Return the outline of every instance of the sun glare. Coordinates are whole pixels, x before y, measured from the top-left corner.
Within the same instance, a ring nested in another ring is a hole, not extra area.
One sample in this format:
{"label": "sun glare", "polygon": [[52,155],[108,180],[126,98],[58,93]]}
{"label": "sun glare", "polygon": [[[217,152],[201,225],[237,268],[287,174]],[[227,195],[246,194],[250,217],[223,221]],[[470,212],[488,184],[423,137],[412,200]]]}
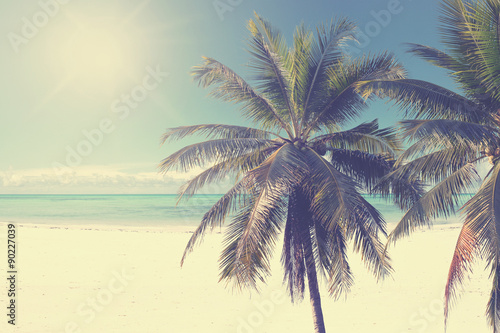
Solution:
{"label": "sun glare", "polygon": [[134,58],[132,34],[128,34],[123,27],[116,26],[112,20],[107,20],[99,23],[93,22],[78,28],[78,29],[61,48],[60,57],[60,61],[61,69],[73,84],[78,86],[82,89],[112,91],[120,81],[125,79],[129,72],[135,65]]}
{"label": "sun glare", "polygon": [[58,82],[50,92],[41,104],[45,103],[61,93],[75,93],[95,99],[101,96],[112,96],[128,88],[144,75],[144,68],[150,64],[147,59],[149,50],[153,41],[147,30],[156,26],[153,20],[145,24],[145,19],[148,15],[147,0],[139,3],[133,8],[125,8],[118,3],[116,6],[108,6],[106,12],[96,12],[83,6],[81,8],[65,11],[65,18],[58,21],[58,25],[51,26],[51,37],[46,39],[47,43],[44,48],[47,61],[47,72]]}
{"label": "sun glare", "polygon": [[83,28],[74,35],[64,51],[63,58],[63,65],[66,71],[72,76],[79,78],[99,79],[115,77],[120,71],[124,69],[124,65],[127,61],[127,41],[123,37],[116,33],[105,29]]}

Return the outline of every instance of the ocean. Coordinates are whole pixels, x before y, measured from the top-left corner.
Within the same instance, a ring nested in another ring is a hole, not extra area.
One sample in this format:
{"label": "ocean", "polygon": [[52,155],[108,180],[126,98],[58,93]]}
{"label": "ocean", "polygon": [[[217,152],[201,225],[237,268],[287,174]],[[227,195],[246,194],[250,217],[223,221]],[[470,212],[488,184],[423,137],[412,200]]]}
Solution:
{"label": "ocean", "polygon": [[[82,226],[89,224],[102,224],[112,226],[137,226],[144,227],[181,226],[193,227],[199,224],[203,215],[221,196],[212,194],[208,195],[196,195],[188,201],[176,205],[177,195],[54,195],[38,195],[0,195],[0,222],[8,222],[59,225],[64,225],[68,224]],[[381,212],[388,223],[397,223],[403,214],[397,207],[383,199],[366,196],[367,200]],[[434,224],[458,223],[458,217],[451,217],[447,219],[437,219]],[[464,204],[472,195],[462,195]]]}

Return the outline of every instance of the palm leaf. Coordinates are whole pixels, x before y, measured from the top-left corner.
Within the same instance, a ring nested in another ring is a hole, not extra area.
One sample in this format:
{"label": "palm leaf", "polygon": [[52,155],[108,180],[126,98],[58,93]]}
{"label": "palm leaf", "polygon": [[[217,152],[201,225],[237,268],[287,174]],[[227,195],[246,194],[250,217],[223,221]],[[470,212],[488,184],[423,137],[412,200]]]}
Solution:
{"label": "palm leaf", "polygon": [[331,157],[331,162],[334,167],[350,177],[353,177],[358,183],[363,184],[367,189],[371,189],[378,181],[390,171],[392,167],[392,163],[387,160],[385,156],[372,154],[361,151],[356,151],[344,149],[330,149]]}
{"label": "palm leaf", "polygon": [[[494,166],[489,177],[483,184],[475,196],[468,201],[464,206],[464,211],[466,214],[465,223],[471,231],[475,240],[475,244],[487,261],[487,265],[491,268],[491,275],[493,279],[492,293],[487,308],[487,315],[490,324],[496,333],[499,328],[498,319],[500,315],[500,304],[498,301],[499,292],[500,288],[499,283],[499,257],[500,250],[499,246],[500,214],[500,164],[497,162]],[[461,280],[452,276],[448,283],[450,287],[449,293],[452,298],[456,291],[455,284],[460,284]]]}
{"label": "palm leaf", "polygon": [[474,182],[479,180],[479,178],[473,164],[469,163],[464,166],[436,185],[419,199],[406,213],[388,237],[388,242],[393,243],[405,236],[407,236],[418,227],[427,226],[431,226],[432,219],[440,216],[447,217],[454,213],[457,205],[459,204],[459,195],[473,189]]}
{"label": "palm leaf", "polygon": [[184,197],[190,198],[204,186],[205,184],[220,181],[231,175],[236,173],[238,178],[238,176],[245,173],[261,164],[266,158],[276,150],[279,146],[266,148],[258,150],[229,161],[224,161],[213,166],[199,174],[182,186],[179,190],[178,204]]}
{"label": "palm leaf", "polygon": [[500,13],[500,7],[497,1],[486,1],[471,5],[471,9],[467,12],[470,23],[467,37],[474,41],[475,45],[474,51],[470,54],[470,61],[473,67],[477,69],[478,79],[486,86],[486,91],[492,95],[497,101],[500,96],[500,81],[498,77],[500,73],[500,67],[498,60],[500,57],[499,43],[500,23],[499,17]]}
{"label": "palm leaf", "polygon": [[461,144],[463,143],[472,146],[477,146],[481,144],[489,145],[498,141],[499,136],[498,129],[489,126],[463,121],[444,119],[435,119],[431,120],[405,120],[400,122],[403,136],[411,140],[420,140],[424,138],[434,137],[437,140],[449,145]]}
{"label": "palm leaf", "polygon": [[349,209],[356,206],[357,192],[357,184],[351,179],[336,169],[331,164],[312,149],[307,149],[304,153],[305,159],[309,167],[310,175],[308,182],[304,185],[312,196],[311,211],[316,219],[328,229],[338,222],[341,217],[349,215]]}
{"label": "palm leaf", "polygon": [[195,246],[202,242],[204,235],[208,229],[212,230],[218,226],[222,226],[227,215],[231,212],[233,212],[240,207],[248,204],[248,194],[247,189],[248,179],[244,178],[234,186],[220,199],[212,206],[210,210],[205,213],[200,224],[191,237],[186,247],[181,260],[181,267],[183,264],[188,254],[192,252]]}
{"label": "palm leaf", "polygon": [[368,192],[373,195],[378,195],[388,200],[392,200],[401,210],[407,211],[425,194],[424,185],[420,179],[411,178],[404,174],[402,175],[396,175],[394,171],[387,174],[378,181],[376,185]]}
{"label": "palm leaf", "polygon": [[377,210],[363,198],[359,195],[357,199],[358,204],[351,209],[349,217],[349,224],[347,232],[347,236],[352,235],[354,242],[354,250],[361,253],[365,263],[368,269],[373,272],[377,279],[381,279],[392,273],[392,268],[390,264],[390,258],[384,250],[384,246],[378,236],[379,232],[386,236],[385,227],[385,221]]}
{"label": "palm leaf", "polygon": [[334,68],[328,68],[328,86],[323,97],[315,99],[317,104],[311,106],[311,119],[308,123],[305,132],[306,137],[311,131],[323,126],[327,127],[331,124],[342,124],[359,116],[360,112],[367,107],[365,101],[359,94],[358,86],[364,82],[370,82],[373,80],[390,80],[401,79],[405,77],[406,73],[402,66],[397,62],[391,54],[385,53],[375,56],[367,55],[359,59],[344,59]]}
{"label": "palm leaf", "polygon": [[227,285],[232,282],[234,286],[240,290],[245,287],[258,290],[258,282],[264,282],[266,277],[270,274],[270,258],[278,235],[281,229],[284,213],[284,203],[280,191],[262,191],[256,196],[252,196],[249,202],[233,220],[227,229],[224,241],[224,247],[219,260],[221,272],[219,281],[225,281]]}
{"label": "palm leaf", "polygon": [[448,319],[451,304],[456,300],[457,287],[463,284],[469,273],[471,273],[471,266],[477,251],[478,244],[475,236],[468,223],[465,223],[462,228],[455,249],[450,267],[445,290],[445,307],[444,311],[445,319],[445,327]]}
{"label": "palm leaf", "polygon": [[449,48],[453,56],[459,59],[463,59],[463,63],[467,62],[468,55],[474,47],[474,43],[464,35],[464,31],[466,31],[469,23],[467,12],[468,12],[467,5],[461,0],[443,0],[440,9],[441,14],[439,18],[440,22],[440,33],[442,42]]}
{"label": "palm leaf", "polygon": [[328,232],[325,232],[325,236],[327,246],[330,253],[330,261],[329,265],[330,267],[327,271],[329,275],[328,289],[331,296],[337,299],[342,295],[348,293],[354,282],[353,279],[353,275],[348,261],[347,252],[347,243],[343,232],[339,225],[334,225],[332,229]]}
{"label": "palm leaf", "polygon": [[377,237],[378,232],[385,233],[385,223],[379,213],[358,193],[356,183],[351,179],[337,170],[313,150],[307,150],[305,156],[311,171],[310,183],[316,185],[308,189],[314,195],[311,204],[311,211],[317,221],[323,225],[326,230],[334,230],[336,225],[340,226],[349,238],[353,238],[356,251],[361,252],[367,266],[379,278],[383,277],[390,272],[389,258],[384,257],[384,247]]}
{"label": "palm leaf", "polygon": [[298,26],[294,35],[293,42],[293,48],[290,52],[290,76],[292,91],[292,95],[298,118],[302,118],[304,113],[304,107],[309,83],[311,79],[311,51],[314,40],[312,32],[303,25]]}
{"label": "palm leaf", "polygon": [[316,100],[317,97],[323,97],[329,70],[338,63],[342,55],[342,51],[341,47],[347,40],[355,40],[355,26],[352,22],[345,18],[341,18],[336,21],[331,21],[329,28],[325,25],[320,25],[317,29],[317,34],[316,42],[312,47],[310,54],[310,64],[309,73],[310,73],[307,92],[304,103],[304,121],[308,121],[309,111],[309,103]]}
{"label": "palm leaf", "polygon": [[357,85],[357,89],[364,98],[369,98],[372,94],[376,94],[379,98],[388,98],[393,101],[400,109],[405,110],[404,117],[411,117],[433,119],[439,118],[477,123],[483,123],[488,120],[487,112],[478,105],[464,97],[452,91],[442,87],[425,81],[410,79],[402,79],[398,80],[383,80],[362,82]]}
{"label": "palm leaf", "polygon": [[161,142],[163,144],[168,141],[179,140],[191,135],[198,134],[205,135],[207,139],[221,138],[222,139],[249,138],[269,139],[272,137],[280,137],[277,134],[270,132],[258,129],[247,127],[230,125],[214,124],[201,124],[203,125],[183,126],[169,129],[162,135]]}
{"label": "palm leaf", "polygon": [[402,159],[395,164],[396,169],[392,173],[391,177],[414,180],[419,179],[426,182],[439,182],[472,161],[476,160],[477,156],[477,151],[466,145],[455,144],[447,147],[414,159],[405,164],[401,163]]}
{"label": "palm leaf", "polygon": [[469,66],[465,64],[460,62],[455,58],[435,48],[424,45],[411,43],[407,43],[408,52],[414,55],[416,55],[434,65],[443,68],[452,72],[462,72],[470,70]]}
{"label": "palm leaf", "polygon": [[268,258],[270,254],[270,249],[274,246],[276,234],[280,231],[283,220],[284,198],[295,185],[301,182],[301,178],[307,173],[307,165],[301,160],[299,152],[291,143],[280,148],[258,167],[248,172],[247,177],[252,180],[253,202],[245,208],[241,212],[233,221],[228,229],[225,241],[226,246],[221,256],[220,262],[221,266],[221,280],[234,281],[237,287],[248,286],[256,289],[256,281],[262,281],[269,271]]}
{"label": "palm leaf", "polygon": [[256,21],[250,20],[248,24],[248,28],[252,36],[249,43],[249,51],[252,56],[249,66],[254,72],[254,77],[257,89],[274,103],[278,112],[283,119],[290,120],[296,133],[298,129],[298,124],[291,96],[292,87],[291,82],[291,74],[287,65],[290,55],[284,39],[279,31],[275,29],[265,20],[260,17],[256,14]]}
{"label": "palm leaf", "polygon": [[205,63],[194,67],[192,73],[195,79],[203,88],[214,87],[210,94],[214,97],[232,103],[243,103],[242,110],[244,115],[259,123],[265,128],[271,128],[284,129],[290,137],[292,135],[289,126],[279,114],[274,105],[269,100],[255,91],[247,82],[228,67],[217,61],[211,58],[204,57]]}
{"label": "palm leaf", "polygon": [[185,147],[181,149],[162,160],[159,166],[161,172],[166,172],[174,167],[183,171],[187,171],[194,167],[204,167],[207,163],[224,161],[230,158],[237,158],[257,149],[268,147],[274,144],[272,140],[249,138],[238,138],[234,139],[224,139],[212,140],[194,144]]}
{"label": "palm leaf", "polygon": [[401,148],[402,144],[394,128],[390,128],[378,129],[378,120],[376,119],[373,121],[359,125],[349,130],[318,136],[312,139],[311,142],[318,144],[328,143],[328,148],[339,149],[343,149],[358,150],[375,154],[387,154],[394,156]]}

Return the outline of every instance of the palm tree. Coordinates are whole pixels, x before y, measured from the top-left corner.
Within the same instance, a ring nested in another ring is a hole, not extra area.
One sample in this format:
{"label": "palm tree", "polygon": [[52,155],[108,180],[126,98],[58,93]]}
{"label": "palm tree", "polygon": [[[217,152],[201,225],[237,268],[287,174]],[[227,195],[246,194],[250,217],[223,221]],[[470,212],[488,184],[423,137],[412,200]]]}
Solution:
{"label": "palm tree", "polygon": [[[358,87],[365,97],[375,94],[392,100],[416,120],[403,120],[400,124],[404,138],[417,141],[395,162],[396,170],[392,171],[375,190],[384,190],[387,181],[403,177],[408,180],[419,179],[433,184],[432,188],[410,208],[389,236],[389,241],[394,242],[422,226],[430,226],[434,217],[451,215],[459,208],[460,194],[475,192],[475,194],[461,209],[465,217],[452,260],[445,290],[445,323],[452,304],[457,295],[457,289],[469,274],[475,258],[483,258],[490,269],[493,283],[487,310],[488,321],[494,332],[500,331],[500,171],[500,5],[498,0],[465,1],[461,0],[443,0],[441,4],[440,30],[442,41],[447,48],[446,53],[428,46],[409,44],[409,51],[434,65],[447,70],[462,92],[461,94],[424,81],[404,79],[362,83]],[[483,163],[487,158],[492,166],[483,180],[476,170],[478,163]]]}
{"label": "palm tree", "polygon": [[[209,167],[180,188],[180,198],[189,198],[207,183],[220,181],[230,174],[236,183],[205,215],[187,245],[181,264],[207,231],[223,225],[228,217],[232,219],[225,231],[224,248],[220,257],[220,280],[239,289],[246,288],[258,289],[258,283],[264,281],[270,273],[270,259],[279,235],[283,232],[284,244],[281,259],[284,270],[284,282],[293,301],[302,300],[307,280],[316,332],[325,332],[319,288],[320,277],[327,281],[329,294],[335,297],[348,291],[353,281],[346,253],[348,242],[352,241],[355,251],[360,252],[368,268],[380,279],[390,272],[389,258],[384,257],[384,247],[378,236],[386,234],[384,220],[377,210],[368,203],[360,193],[361,189],[368,189],[389,170],[399,149],[399,142],[391,129],[379,129],[377,121],[364,123],[349,130],[341,131],[340,126],[356,118],[368,105],[355,90],[356,83],[379,79],[399,79],[404,77],[404,69],[388,54],[351,59],[342,54],[344,42],[354,39],[355,25],[345,18],[318,27],[316,36],[302,25],[296,29],[292,47],[288,48],[283,35],[257,14],[248,24],[250,35],[248,50],[251,57],[249,68],[253,75],[253,86],[225,65],[211,58],[204,58],[204,62],[193,70],[194,79],[203,87],[211,87],[211,96],[240,105],[242,114],[259,128],[214,124],[170,128],[163,136],[163,142],[197,134],[206,135],[208,141],[189,145],[164,159],[160,166],[162,173],[174,169],[186,171],[194,167]],[[400,195],[397,202],[407,206],[408,196]],[[408,191],[418,197],[420,188],[416,181],[414,188]]]}

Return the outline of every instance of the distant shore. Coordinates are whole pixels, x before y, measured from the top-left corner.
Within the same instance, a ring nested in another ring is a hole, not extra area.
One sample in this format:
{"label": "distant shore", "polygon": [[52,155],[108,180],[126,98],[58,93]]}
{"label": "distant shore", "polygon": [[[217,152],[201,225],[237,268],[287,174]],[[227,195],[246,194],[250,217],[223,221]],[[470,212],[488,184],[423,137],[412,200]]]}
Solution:
{"label": "distant shore", "polygon": [[[278,243],[273,261],[273,274],[262,287],[261,294],[233,293],[218,282],[218,255],[221,248],[222,236],[220,230],[207,236],[202,244],[188,258],[183,268],[179,267],[180,257],[194,227],[116,227],[99,225],[77,226],[19,224],[17,236],[18,254],[18,273],[17,326],[8,325],[6,317],[0,324],[0,332],[84,332],[233,332],[310,332],[312,325],[309,301],[292,306],[282,284],[282,274],[279,260],[282,250]],[[459,223],[453,223],[419,231],[390,249],[395,274],[379,284],[364,267],[357,254],[350,254],[350,261],[355,277],[355,283],[346,299],[335,301],[327,296],[326,288],[322,288],[325,319],[328,331],[349,333],[366,332],[444,332],[442,306],[444,287],[452,254],[459,231]],[[465,285],[465,291],[451,313],[447,333],[489,332],[484,315],[490,284],[481,264],[475,268],[473,280]],[[0,224],[0,239],[6,240],[7,222]]]}

